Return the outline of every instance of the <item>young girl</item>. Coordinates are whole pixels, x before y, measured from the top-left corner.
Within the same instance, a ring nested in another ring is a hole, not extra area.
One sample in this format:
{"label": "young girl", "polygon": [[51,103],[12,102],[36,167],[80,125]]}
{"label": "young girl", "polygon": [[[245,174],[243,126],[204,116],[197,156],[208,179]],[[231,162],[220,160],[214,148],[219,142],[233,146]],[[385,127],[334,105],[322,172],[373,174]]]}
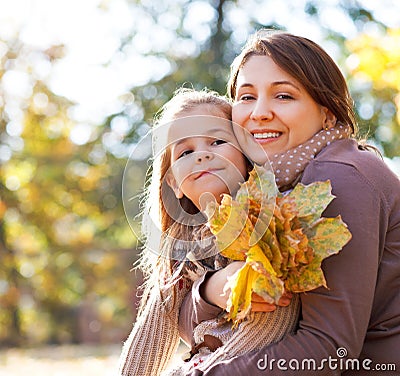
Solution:
{"label": "young girl", "polygon": [[[239,187],[239,183],[244,182],[251,166],[238,147],[231,121],[231,105],[226,99],[213,92],[182,89],[164,107],[154,129],[153,139],[154,153],[153,169],[146,202],[143,225],[146,238],[146,247],[141,260],[141,266],[147,276],[146,286],[137,320],[121,354],[119,374],[124,375],[158,375],[165,370],[179,344],[178,320],[179,310],[184,297],[191,288],[194,281],[198,279],[208,270],[217,270],[226,266],[231,262],[219,254],[213,237],[206,224],[206,219],[202,211],[210,200],[220,201],[221,195],[225,193],[233,196]],[[180,375],[194,368],[205,369],[212,364],[280,340],[283,336],[295,330],[299,309],[298,298],[294,297],[288,307],[279,307],[269,314],[254,312],[233,331],[231,323],[218,318],[201,323],[195,331],[190,360],[162,374],[166,375]]]}

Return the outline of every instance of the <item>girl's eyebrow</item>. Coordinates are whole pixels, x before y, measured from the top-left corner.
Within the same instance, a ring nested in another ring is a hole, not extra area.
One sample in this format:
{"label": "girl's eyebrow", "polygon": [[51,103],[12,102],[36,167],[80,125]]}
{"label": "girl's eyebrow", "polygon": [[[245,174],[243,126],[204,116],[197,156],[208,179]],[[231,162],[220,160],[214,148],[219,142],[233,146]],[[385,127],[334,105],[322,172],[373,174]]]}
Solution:
{"label": "girl's eyebrow", "polygon": [[221,128],[211,128],[213,129],[209,129],[203,133],[198,132],[200,133],[197,134],[195,133],[189,136],[183,137],[178,140],[177,141],[172,143],[174,147],[176,147],[190,139],[194,137],[210,137],[215,138],[215,134],[219,134],[223,133],[227,135],[232,137],[232,133],[225,129]]}
{"label": "girl's eyebrow", "polygon": [[209,132],[211,134],[218,133],[222,133],[226,134],[230,136],[232,136],[232,132],[227,130],[227,129],[220,128],[216,128],[214,129],[210,129]]}

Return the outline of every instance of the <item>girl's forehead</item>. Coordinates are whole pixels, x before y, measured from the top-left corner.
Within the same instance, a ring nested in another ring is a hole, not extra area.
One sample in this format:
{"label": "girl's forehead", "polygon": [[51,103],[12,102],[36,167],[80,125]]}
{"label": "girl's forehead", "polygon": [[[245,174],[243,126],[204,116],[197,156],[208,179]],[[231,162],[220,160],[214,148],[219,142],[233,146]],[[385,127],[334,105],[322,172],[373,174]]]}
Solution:
{"label": "girl's forehead", "polygon": [[168,143],[175,143],[181,140],[196,137],[221,137],[225,135],[227,137],[234,137],[231,121],[225,118],[209,115],[194,115],[177,119],[170,123],[168,129]]}
{"label": "girl's forehead", "polygon": [[228,117],[226,113],[222,107],[218,105],[209,103],[203,103],[195,106],[193,108],[187,109],[182,112],[180,117],[197,116],[208,116],[218,117],[222,118],[227,119]]}

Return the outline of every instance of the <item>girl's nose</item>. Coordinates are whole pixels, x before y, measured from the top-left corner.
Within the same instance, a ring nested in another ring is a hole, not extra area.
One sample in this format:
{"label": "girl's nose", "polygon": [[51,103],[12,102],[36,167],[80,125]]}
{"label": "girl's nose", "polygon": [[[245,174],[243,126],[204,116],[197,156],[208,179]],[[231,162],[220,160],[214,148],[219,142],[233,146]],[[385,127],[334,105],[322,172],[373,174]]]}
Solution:
{"label": "girl's nose", "polygon": [[196,161],[197,163],[201,163],[205,161],[206,160],[211,160],[212,158],[212,153],[208,152],[209,151],[205,151],[203,152],[198,152],[196,157]]}

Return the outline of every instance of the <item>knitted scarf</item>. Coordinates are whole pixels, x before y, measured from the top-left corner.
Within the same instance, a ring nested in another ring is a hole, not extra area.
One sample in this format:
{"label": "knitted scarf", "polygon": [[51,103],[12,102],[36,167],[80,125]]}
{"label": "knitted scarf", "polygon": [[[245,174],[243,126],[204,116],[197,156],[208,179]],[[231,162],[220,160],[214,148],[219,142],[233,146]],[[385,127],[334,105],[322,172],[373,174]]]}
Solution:
{"label": "knitted scarf", "polygon": [[304,143],[297,146],[283,153],[272,155],[269,159],[275,175],[276,183],[280,191],[285,191],[294,187],[300,179],[304,170],[308,164],[320,151],[333,142],[333,141],[350,137],[352,130],[350,126],[338,123],[333,127],[327,130],[323,129],[316,134]]}

